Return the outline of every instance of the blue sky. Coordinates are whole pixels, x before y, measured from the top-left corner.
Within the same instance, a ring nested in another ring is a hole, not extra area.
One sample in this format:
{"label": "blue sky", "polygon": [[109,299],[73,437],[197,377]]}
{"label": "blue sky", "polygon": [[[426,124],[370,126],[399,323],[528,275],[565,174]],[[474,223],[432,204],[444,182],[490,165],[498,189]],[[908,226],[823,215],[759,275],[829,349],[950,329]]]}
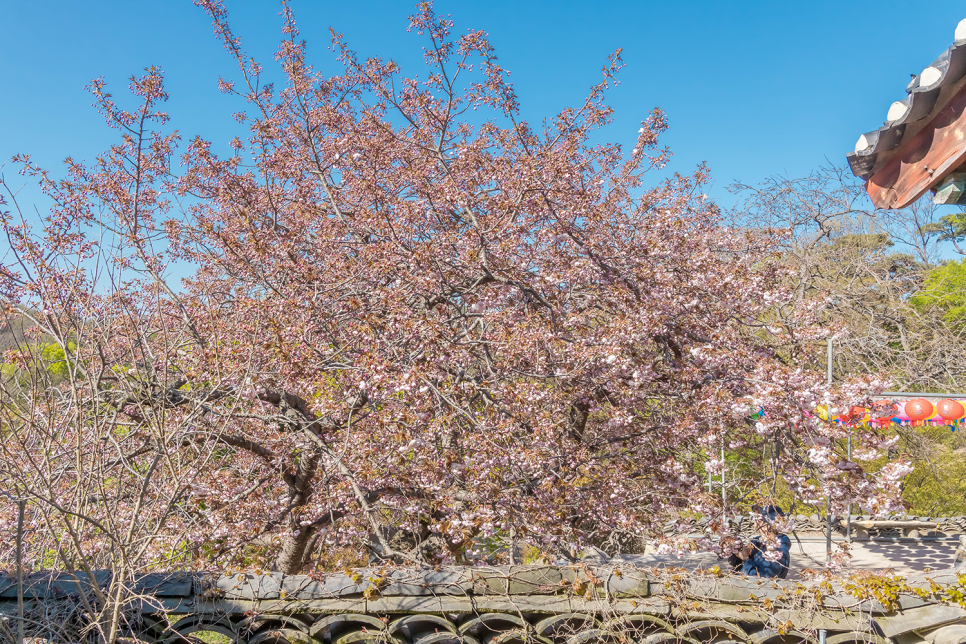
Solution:
{"label": "blue sky", "polygon": [[[716,182],[710,194],[727,199],[724,188],[734,180],[755,183],[772,174],[803,175],[828,160],[841,164],[860,133],[879,127],[891,102],[902,99],[910,74],[919,72],[952,43],[955,26],[966,14],[962,0],[930,3],[927,11],[913,11],[908,0],[810,0],[806,2],[734,0],[595,0],[437,0],[437,11],[452,14],[458,32],[471,27],[487,31],[521,98],[525,117],[534,121],[580,101],[610,52],[622,46],[627,67],[611,97],[617,119],[603,135],[612,140],[631,144],[640,120],[656,105],[667,111],[671,128],[663,140],[675,153],[672,168],[686,173],[705,160]],[[188,0],[97,0],[0,0],[0,160],[23,151],[50,168],[68,155],[89,160],[112,140],[83,86],[95,77],[104,76],[116,97],[125,93],[126,79],[151,64],[163,68],[172,97],[167,108],[185,139],[199,133],[222,146],[235,134],[229,114],[241,106],[217,91],[216,78],[234,74],[231,61],[212,35],[208,17]],[[309,41],[310,60],[320,68],[334,70],[327,29],[331,24],[363,56],[393,57],[408,71],[419,66],[422,40],[405,28],[414,3],[407,0],[292,0],[303,36]],[[267,65],[280,34],[277,5],[269,0],[227,0],[234,30],[251,52]]]}

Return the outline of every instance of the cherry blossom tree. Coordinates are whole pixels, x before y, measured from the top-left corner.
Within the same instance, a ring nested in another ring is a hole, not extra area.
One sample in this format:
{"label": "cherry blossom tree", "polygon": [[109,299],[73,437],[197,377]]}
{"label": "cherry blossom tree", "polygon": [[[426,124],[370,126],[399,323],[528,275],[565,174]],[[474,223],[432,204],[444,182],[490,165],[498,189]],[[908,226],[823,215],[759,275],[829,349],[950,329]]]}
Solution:
{"label": "cherry blossom tree", "polygon": [[[703,192],[707,169],[647,184],[647,172],[664,169],[671,155],[658,142],[668,122],[658,109],[647,115],[626,145],[594,142],[613,115],[604,98],[623,65],[619,51],[610,57],[584,102],[537,125],[524,120],[512,85],[483,32],[453,33],[453,23],[422,3],[409,24],[426,41],[424,76],[405,76],[393,61],[359,58],[334,31],[331,42],[344,71],[330,78],[312,69],[290,8],[283,4],[284,37],[275,57],[285,79],[276,86],[244,51],[220,1],[199,0],[239,72],[219,86],[247,106],[234,117],[251,132],[225,157],[200,137],[184,143],[169,129],[161,71],[153,68],[130,82],[138,106],[126,111],[97,80],[90,86],[99,108],[121,139],[89,167],[68,159],[65,177],[56,178],[24,156],[17,159],[23,173],[39,181],[54,204],[41,222],[22,209],[9,182],[2,222],[10,243],[0,278],[6,317],[30,319],[32,333],[4,356],[25,375],[4,380],[1,481],[27,502],[29,560],[36,566],[159,568],[261,565],[289,573],[312,569],[335,546],[372,540],[380,555],[398,561],[463,561],[486,538],[513,538],[571,558],[587,543],[615,543],[627,535],[660,535],[665,522],[700,513],[720,517],[727,508],[703,486],[724,448],[759,461],[762,482],[782,480],[807,503],[829,495],[836,510],[853,501],[879,513],[896,508],[903,461],[869,473],[839,449],[846,430],[813,414],[816,405],[845,409],[886,384],[871,376],[827,390],[823,375],[805,367],[831,329],[815,323],[816,302],[794,298],[780,254],[782,231],[730,228]],[[881,429],[853,430],[854,453],[872,459],[893,440]],[[34,368],[40,346],[58,346],[66,376],[56,383]],[[0,510],[3,535],[17,514],[12,504]]]}

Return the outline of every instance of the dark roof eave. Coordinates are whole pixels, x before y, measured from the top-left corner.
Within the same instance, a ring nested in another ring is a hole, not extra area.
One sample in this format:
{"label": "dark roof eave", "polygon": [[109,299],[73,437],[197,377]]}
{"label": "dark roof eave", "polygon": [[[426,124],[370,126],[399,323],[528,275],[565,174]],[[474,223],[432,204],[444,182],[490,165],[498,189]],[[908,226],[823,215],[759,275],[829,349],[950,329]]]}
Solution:
{"label": "dark roof eave", "polygon": [[941,111],[966,83],[966,18],[958,24],[954,43],[909,83],[905,100],[895,102],[888,113],[893,119],[887,120],[883,126],[861,136],[854,151],[846,155],[853,174],[867,181],[897,154],[902,141],[911,139],[930,123],[933,117]]}

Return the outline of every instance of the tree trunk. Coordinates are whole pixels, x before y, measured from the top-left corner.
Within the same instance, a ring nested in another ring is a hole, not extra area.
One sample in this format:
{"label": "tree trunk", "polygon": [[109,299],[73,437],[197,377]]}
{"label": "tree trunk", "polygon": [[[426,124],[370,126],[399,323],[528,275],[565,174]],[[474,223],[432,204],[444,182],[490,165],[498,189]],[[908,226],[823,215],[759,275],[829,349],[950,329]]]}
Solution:
{"label": "tree trunk", "polygon": [[299,531],[298,535],[288,537],[284,542],[276,561],[276,570],[285,574],[297,574],[301,572],[306,548],[311,538],[313,530],[307,528]]}
{"label": "tree trunk", "polygon": [[319,455],[316,451],[304,456],[300,461],[291,484],[289,525],[292,535],[287,537],[276,560],[276,570],[286,574],[298,574],[301,570],[306,548],[310,541],[313,533],[312,528],[300,526],[300,513],[296,510],[306,504],[312,491],[312,484],[319,460]]}

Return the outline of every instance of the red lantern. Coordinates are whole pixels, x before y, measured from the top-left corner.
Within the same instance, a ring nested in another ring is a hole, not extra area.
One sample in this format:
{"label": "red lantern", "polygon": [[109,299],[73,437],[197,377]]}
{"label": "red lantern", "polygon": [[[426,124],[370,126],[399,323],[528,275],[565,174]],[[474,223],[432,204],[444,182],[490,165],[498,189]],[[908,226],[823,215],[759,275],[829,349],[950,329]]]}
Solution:
{"label": "red lantern", "polygon": [[953,421],[961,419],[966,415],[966,407],[962,404],[954,400],[944,399],[938,403],[937,408],[938,414],[948,421]]}
{"label": "red lantern", "polygon": [[928,400],[921,398],[916,398],[906,402],[905,407],[905,412],[908,417],[914,421],[922,421],[935,415],[935,410],[933,404]]}

